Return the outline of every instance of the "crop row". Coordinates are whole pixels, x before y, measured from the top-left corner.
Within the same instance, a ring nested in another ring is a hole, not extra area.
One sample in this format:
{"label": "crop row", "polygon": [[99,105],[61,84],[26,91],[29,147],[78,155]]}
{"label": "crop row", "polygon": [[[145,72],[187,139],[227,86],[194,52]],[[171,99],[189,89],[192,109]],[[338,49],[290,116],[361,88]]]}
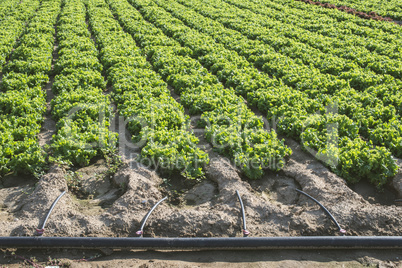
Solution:
{"label": "crop row", "polygon": [[[307,44],[312,42],[320,44],[322,38],[303,30],[294,29],[291,25],[275,22],[276,26],[272,29],[264,28],[267,23],[265,18],[229,5],[222,1],[216,1],[216,7],[209,6],[204,9],[204,1],[178,1],[188,6],[194,6],[197,11],[220,22],[226,27],[240,32],[249,39],[255,39],[267,45],[266,49],[278,52],[289,57],[295,61],[301,60],[301,65],[305,65],[303,73],[311,72],[313,67],[323,74],[329,74],[339,76],[340,79],[350,81],[351,86],[359,90],[363,90],[367,87],[380,84],[389,84],[390,82],[402,84],[400,81],[393,82],[394,79],[386,74],[392,75],[397,78],[402,78],[402,63],[398,60],[394,60],[387,57],[367,52],[366,56],[361,53],[354,59],[349,56],[353,53],[350,53],[349,47],[338,47],[336,56],[330,52],[323,52]],[[382,75],[378,75],[371,71],[363,68],[368,68]],[[333,81],[337,78],[334,77],[328,77]],[[236,15],[235,21],[232,15]],[[298,40],[301,36],[302,40]]]}
{"label": "crop row", "polygon": [[102,93],[106,88],[106,83],[101,73],[103,68],[98,59],[98,52],[91,37],[86,20],[86,9],[82,1],[64,0],[62,11],[59,18],[57,35],[58,45],[58,58],[54,67],[55,78],[52,89],[56,96],[51,102],[53,120],[57,122],[57,133],[53,137],[51,146],[53,159],[60,163],[85,166],[96,156],[112,151],[115,145],[116,135],[109,131],[110,117],[112,112],[109,97]]}
{"label": "crop row", "polygon": [[4,18],[6,15],[7,14],[15,8],[18,4],[16,1],[12,0],[5,0],[0,2],[0,18]]}
{"label": "crop row", "polygon": [[[183,7],[173,1],[154,0],[159,4],[193,27],[212,36],[217,42],[223,42],[225,46],[243,55],[252,63],[266,71],[281,78],[284,83],[297,89],[301,89],[309,94],[313,98],[320,100],[324,104],[337,103],[342,113],[353,119],[359,127],[359,134],[368,139],[377,145],[383,145],[389,148],[395,156],[401,156],[400,150],[402,145],[400,116],[402,109],[400,82],[396,80],[377,79],[379,85],[370,88],[365,92],[357,92],[336,77],[329,75],[325,76],[304,65],[285,57],[257,41],[251,41],[213,21]],[[362,77],[347,81],[362,91],[377,80],[362,75]],[[352,105],[342,97],[346,94],[355,101]],[[265,102],[258,102],[262,108]],[[208,7],[204,7],[202,11],[208,11]],[[239,62],[242,58],[238,57],[235,61]],[[187,5],[192,1],[186,1]]]}
{"label": "crop row", "polygon": [[[189,25],[209,34],[218,42],[222,43],[229,49],[234,50],[245,57],[251,62],[271,75],[274,75],[281,78],[287,85],[292,86],[300,90],[307,90],[311,97],[316,97],[317,94],[324,93],[332,94],[338,91],[349,90],[349,85],[360,91],[366,90],[371,95],[382,100],[385,105],[390,105],[394,106],[398,114],[401,114],[401,84],[400,80],[396,80],[389,76],[374,75],[368,71],[362,69],[356,68],[344,73],[339,77],[328,74],[323,74],[316,68],[303,64],[299,57],[309,58],[308,50],[303,50],[297,45],[292,46],[289,49],[281,49],[281,39],[277,39],[269,44],[259,40],[252,40],[218,23],[182,7],[180,12],[174,12],[173,7],[180,8],[179,5],[172,2],[172,6],[166,8],[185,21]],[[224,19],[226,13],[221,10],[208,7],[204,5],[200,8],[197,1],[186,1],[185,4],[195,6],[198,12],[205,14],[216,14],[213,16],[220,20]],[[328,67],[335,69],[338,64],[333,65],[333,60],[322,53],[321,59],[316,62],[322,62],[322,70]],[[283,50],[288,53],[292,54],[294,59],[282,54]],[[257,31],[257,28],[243,24],[244,27]],[[187,15],[192,12],[192,15]]]}
{"label": "crop row", "polygon": [[[402,69],[400,49],[400,44],[389,45],[385,48],[381,47],[380,55],[374,50],[368,50],[360,45],[369,43],[366,37],[363,43],[362,38],[354,34],[347,35],[346,45],[344,39],[334,35],[330,38],[317,34],[311,27],[307,30],[299,26],[304,25],[320,28],[331,22],[294,16],[285,11],[278,11],[265,7],[260,4],[249,3],[245,4],[242,0],[224,0],[240,8],[229,5],[222,1],[216,3],[219,9],[230,10],[230,14],[242,17],[241,22],[233,22],[231,16],[226,16],[229,20],[221,21],[226,25],[233,27],[241,31],[249,37],[261,40],[268,43],[276,44],[275,49],[290,53],[293,52],[296,45],[301,50],[307,50],[310,54],[307,59],[305,56],[302,60],[309,60],[308,64],[313,64],[318,59],[320,66],[320,57],[327,56],[327,58],[333,58],[326,61],[327,66],[336,63],[340,72],[343,65],[348,69],[354,69],[356,64],[364,68],[368,68],[379,74],[389,74],[397,78],[402,78]],[[398,40],[402,37],[402,30],[395,36]],[[378,38],[373,38],[372,42],[378,42]],[[271,37],[272,31],[276,31],[274,37]],[[250,23],[251,21],[253,26],[247,27]],[[387,38],[392,34],[386,33]],[[279,36],[281,39],[277,40]]]}
{"label": "crop row", "polygon": [[41,6],[36,15],[31,21],[25,31],[24,35],[21,39],[19,45],[15,50],[8,64],[5,68],[6,72],[3,78],[2,87],[2,92],[0,95],[0,134],[0,176],[10,172],[17,172],[21,171],[28,172],[35,174],[39,173],[43,170],[45,163],[45,156],[43,151],[38,142],[38,137],[46,108],[46,98],[45,93],[42,87],[49,79],[48,74],[51,70],[52,55],[55,30],[54,25],[60,10],[60,2],[54,0],[42,1]]}
{"label": "crop row", "polygon": [[[226,34],[222,35],[221,29],[215,29],[215,35],[211,37],[190,29],[162,9],[157,7],[152,1],[141,1],[131,0],[132,4],[139,9],[144,18],[156,25],[167,34],[193,50],[192,56],[198,59],[213,72],[217,74],[218,78],[228,86],[235,87],[239,94],[247,95],[249,103],[256,105],[264,112],[268,112],[268,119],[281,118],[278,122],[278,131],[302,141],[306,148],[315,148],[322,159],[327,158],[330,166],[339,174],[349,180],[357,180],[363,177],[369,177],[377,184],[385,183],[386,179],[394,174],[397,168],[389,151],[383,147],[376,147],[371,144],[360,139],[358,134],[359,128],[357,124],[344,115],[331,113],[327,114],[314,114],[318,112],[325,112],[325,105],[333,105],[336,101],[345,112],[367,112],[371,111],[364,106],[375,105],[377,101],[367,94],[363,96],[351,89],[342,92],[334,97],[320,93],[318,88],[317,99],[311,99],[304,93],[285,86],[278,81],[260,73],[234,51],[230,51],[215,42],[220,37],[241,50],[245,50],[254,55],[258,58],[260,46],[255,46],[248,42],[241,43],[239,36]],[[332,143],[328,141],[334,139],[326,128],[329,124],[338,124],[340,140]],[[197,18],[196,14],[181,10],[174,13],[190,19]],[[362,98],[360,104],[354,104],[344,98],[344,92],[358,99]],[[170,10],[176,8],[173,1],[156,1]],[[387,118],[382,115],[370,119],[381,125],[383,118],[387,123]],[[360,118],[367,128],[371,122],[362,116]],[[304,77],[300,77],[298,82],[305,83]],[[211,25],[210,21],[200,25]],[[203,32],[209,33],[207,28],[203,28]],[[382,162],[382,166],[377,165],[376,162]],[[309,84],[306,89],[312,89]],[[390,113],[395,115],[395,110]]]}
{"label": "crop row", "polygon": [[[39,0],[26,0],[16,6],[16,1],[12,0],[8,0],[2,4],[8,3],[0,12],[0,73],[2,70],[4,65],[16,43],[17,39],[21,36],[25,27],[26,23],[34,14],[40,4]],[[5,14],[1,14],[2,11]]]}
{"label": "crop row", "polygon": [[[355,108],[351,111],[344,112],[347,116],[354,118],[357,122],[365,136],[367,136],[367,128],[373,128],[382,121],[372,122],[361,122],[360,114],[367,116],[373,116],[366,113],[371,110],[365,108],[375,108],[377,115],[385,114],[384,123],[391,121],[398,123],[400,113],[402,108],[400,98],[395,94],[391,100],[384,101],[385,105],[370,93],[381,88],[382,92],[394,93],[399,93],[397,84],[392,87],[389,84],[371,88],[369,92],[357,92],[349,88],[346,84],[341,81],[337,81],[335,76],[325,76],[321,75],[317,72],[311,72],[302,64],[298,64],[265,46],[261,42],[249,40],[238,33],[225,28],[221,25],[190,10],[170,0],[156,0],[157,3],[171,12],[175,16],[181,19],[189,25],[205,33],[208,33],[215,41],[222,42],[229,49],[234,50],[243,55],[252,63],[266,70],[269,65],[269,75],[274,70],[276,75],[282,78],[285,83],[298,89],[301,89],[312,97],[321,100],[324,105],[331,102],[327,100],[331,95],[338,96],[347,94],[354,98],[354,103],[358,103],[362,107]],[[240,56],[233,60],[236,62],[245,61]],[[278,61],[272,63],[273,58]],[[314,79],[309,78],[309,75],[314,77]],[[395,108],[388,105],[394,104]],[[202,10],[208,10],[207,6]],[[316,80],[322,80],[318,84]],[[395,148],[395,154],[399,151]],[[339,102],[339,100],[332,101],[333,102]],[[358,84],[359,80],[354,83]],[[307,83],[310,79],[311,83]]]}
{"label": "crop row", "polygon": [[128,121],[128,129],[132,132],[134,142],[143,147],[141,151],[142,161],[149,161],[157,167],[163,170],[180,171],[184,176],[191,178],[203,176],[203,166],[209,162],[208,155],[197,147],[199,141],[189,128],[189,118],[184,112],[184,108],[172,98],[166,84],[152,69],[140,52],[131,36],[127,35],[113,16],[107,4],[101,0],[89,0],[88,6],[89,21],[101,52],[101,62],[105,67],[108,79],[113,88],[113,97],[120,114]]}
{"label": "crop row", "polygon": [[[332,100],[338,103],[345,114],[354,120],[360,128],[359,134],[370,140],[377,145],[383,145],[389,148],[395,156],[401,157],[401,125],[400,118],[402,105],[401,81],[389,79],[391,77],[370,75],[367,71],[356,68],[352,71],[343,73],[340,77],[329,75],[325,76],[315,72],[313,68],[305,66],[297,61],[297,56],[306,55],[305,51],[295,53],[294,61],[282,55],[283,50],[278,47],[274,47],[279,53],[269,52],[272,47],[266,46],[261,49],[259,41],[254,43],[255,50],[250,52],[243,49],[245,43],[250,46],[249,40],[244,40],[234,32],[223,28],[222,25],[217,24],[205,18],[200,18],[198,28],[197,23],[191,24],[203,32],[208,31],[216,41],[222,40],[228,48],[233,49],[245,56],[263,70],[280,78],[288,85],[309,92],[310,97],[317,98],[317,90],[322,89],[319,93],[328,93],[332,95],[348,94],[359,107],[354,107],[347,103],[344,109],[338,99]],[[188,11],[182,10],[174,14],[185,14],[187,20],[197,21],[197,14],[188,15]],[[361,91],[366,89],[366,92],[354,92],[338,78],[346,79],[351,86]],[[226,15],[221,11],[217,15],[220,19]],[[325,104],[327,96],[320,96]],[[201,12],[208,12],[209,8],[205,7]],[[167,9],[171,9],[175,5],[171,3]],[[295,52],[301,46],[293,46]],[[206,26],[212,26],[207,31]],[[311,95],[311,88],[315,89]],[[187,0],[186,5],[192,2]],[[325,92],[325,88],[330,90]]]}
{"label": "crop row", "polygon": [[[251,11],[267,18],[272,17],[277,21],[293,25],[297,28],[306,30],[323,36],[322,43],[313,43],[321,49],[336,53],[337,48],[345,46],[350,47],[354,54],[360,55],[361,51],[366,52],[360,48],[365,48],[371,52],[375,52],[388,57],[397,59],[401,59],[400,50],[402,44],[401,35],[402,29],[394,24],[364,20],[351,15],[346,14],[335,10],[322,8],[291,0],[278,0],[278,2],[272,1],[249,1],[246,5],[240,0],[225,0],[226,2]],[[362,22],[361,26],[355,23]],[[345,45],[338,45],[339,42]]]}
{"label": "crop row", "polygon": [[[337,91],[345,90],[351,92],[349,86],[346,81],[338,80],[336,76],[328,75],[324,76],[313,68],[309,68],[298,61],[294,61],[279,53],[276,53],[274,49],[257,40],[250,40],[233,30],[227,29],[220,24],[208,18],[202,16],[172,1],[168,1],[156,0],[157,3],[170,11],[173,15],[182,20],[190,26],[202,32],[207,33],[217,42],[223,43],[228,49],[236,51],[247,58],[250,63],[254,63],[258,67],[265,69],[269,74],[273,74],[282,78],[285,83],[298,89],[308,93],[312,98],[328,98],[327,94],[339,94]],[[398,80],[393,84],[391,79],[383,81],[379,78],[377,81],[380,85],[362,93],[357,92],[366,104],[371,92],[384,91],[398,95],[399,84]],[[372,80],[364,81],[364,77],[355,77],[356,80],[349,80],[357,89],[362,90],[368,87],[371,83],[375,85],[376,80]],[[385,105],[393,104],[400,115],[401,109],[399,98],[386,99],[384,96]],[[370,101],[377,105],[378,100],[371,96]],[[210,7],[206,7],[202,9],[207,12]],[[242,61],[239,56],[236,61]],[[186,1],[187,5],[192,1]],[[225,16],[221,12],[220,16]]]}
{"label": "crop row", "polygon": [[201,115],[201,124],[205,125],[205,135],[207,139],[218,152],[230,158],[250,178],[258,178],[262,176],[264,167],[279,171],[284,165],[284,158],[292,152],[277,137],[274,131],[269,132],[264,129],[262,118],[258,117],[247,107],[242,97],[236,95],[234,90],[226,88],[197,61],[188,56],[194,53],[187,48],[181,47],[179,43],[165,36],[162,32],[145,21],[137,11],[126,1],[108,1],[112,9],[126,30],[131,33],[150,60],[153,66],[180,96],[181,103],[193,114]]}
{"label": "crop row", "polygon": [[[251,2],[255,4],[262,4],[260,5],[280,10],[287,9],[292,15],[309,17],[307,13],[310,13],[310,18],[313,13],[320,19],[324,21],[331,19],[336,27],[340,26],[344,26],[344,28],[338,30],[341,32],[352,32],[364,36],[373,36],[370,34],[374,31],[379,31],[379,39],[387,38],[385,33],[392,34],[396,34],[400,33],[400,30],[395,23],[383,22],[372,20],[363,19],[351,14],[348,14],[340,10],[324,8],[314,5],[307,5],[301,2],[292,0],[276,0],[268,1],[264,0],[260,1],[252,0]],[[259,12],[257,13],[264,14]]]}

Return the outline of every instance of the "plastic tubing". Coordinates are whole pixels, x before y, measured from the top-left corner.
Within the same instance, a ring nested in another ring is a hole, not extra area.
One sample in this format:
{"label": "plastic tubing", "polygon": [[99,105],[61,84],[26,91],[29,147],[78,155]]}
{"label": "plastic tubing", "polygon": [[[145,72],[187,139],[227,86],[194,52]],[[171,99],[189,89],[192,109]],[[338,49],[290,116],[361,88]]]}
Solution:
{"label": "plastic tubing", "polygon": [[238,190],[236,190],[236,193],[238,197],[240,203],[241,209],[242,218],[243,226],[242,233],[243,231],[243,237],[249,237],[247,236],[251,233],[247,230],[246,224],[246,220],[244,207],[240,194]]}
{"label": "plastic tubing", "polygon": [[54,208],[57,203],[66,192],[67,191],[63,191],[56,199],[52,204],[41,227],[37,229],[36,230],[38,236],[42,236],[44,232],[46,223],[50,215]]}
{"label": "plastic tubing", "polygon": [[317,200],[311,196],[304,192],[298,189],[294,189],[297,191],[302,194],[306,196],[318,204],[332,220],[336,225],[338,228],[341,235],[345,235],[346,234],[346,230],[341,228],[341,227],[336,220],[332,214]]}
{"label": "plastic tubing", "polygon": [[167,199],[167,196],[165,197],[156,203],[146,215],[143,219],[142,222],[142,224],[139,231],[138,231],[135,233],[141,237],[143,237],[143,230],[145,226],[146,222],[148,219],[150,215],[157,206],[162,202]]}
{"label": "plastic tubing", "polygon": [[291,237],[240,237],[218,238],[151,238],[129,237],[125,238],[119,237],[41,237],[0,237],[0,248],[67,248],[90,249],[110,248],[111,249],[131,249],[154,250],[158,249],[163,250],[180,250],[184,249],[188,250],[192,249],[197,250],[252,250],[275,249],[304,249],[308,250],[313,249],[402,249],[402,236],[377,236],[321,236]]}

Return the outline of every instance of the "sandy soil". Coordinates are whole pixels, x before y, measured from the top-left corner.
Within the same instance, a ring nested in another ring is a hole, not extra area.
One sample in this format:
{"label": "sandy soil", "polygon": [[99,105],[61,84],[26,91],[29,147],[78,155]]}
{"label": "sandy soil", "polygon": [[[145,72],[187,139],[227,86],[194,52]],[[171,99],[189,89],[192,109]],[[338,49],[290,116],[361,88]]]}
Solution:
{"label": "sandy soil", "polygon": [[[152,267],[162,268],[167,267],[225,267],[229,268],[236,267],[311,267],[315,268],[322,267],[402,267],[400,251],[353,251],[343,252],[337,251],[319,250],[314,252],[308,251],[296,251],[292,250],[282,251],[238,251],[234,252],[226,251],[202,251],[198,252],[190,251],[171,252],[167,251],[116,251],[108,255],[104,255],[92,260],[87,260],[94,256],[99,256],[101,252],[65,251],[44,251],[32,250],[30,251],[17,252],[17,258],[11,257],[0,257],[0,262],[11,268],[18,267],[32,267],[34,264],[44,266],[58,265],[61,267],[139,267],[143,268]],[[25,261],[20,258],[26,258]]]}
{"label": "sandy soil", "polygon": [[[401,197],[398,188],[402,181],[400,172],[381,194],[370,184],[362,183],[351,187],[312,157],[301,150],[299,144],[287,139],[286,144],[292,148],[293,153],[284,170],[278,173],[267,172],[263,179],[254,181],[245,180],[229,162],[213,153],[205,180],[186,182],[179,176],[174,176],[169,180],[153,171],[128,163],[122,165],[115,174],[110,174],[103,159],[90,166],[73,171],[54,166],[38,181],[32,178],[12,176],[4,178],[0,186],[0,236],[32,236],[40,225],[53,201],[64,191],[69,191],[58,203],[46,225],[45,236],[135,236],[142,219],[154,204],[169,193],[169,198],[154,211],[144,228],[144,237],[242,237],[240,207],[235,191],[240,191],[245,206],[248,229],[253,237],[270,236],[339,235],[336,226],[314,202],[296,192],[295,188],[301,189],[314,197],[325,205],[349,235],[402,235],[400,221],[402,210],[394,200]],[[180,252],[116,251],[102,252],[18,250],[15,255],[21,256],[16,259],[6,252],[0,261],[3,265],[10,261],[9,267],[24,264],[23,258],[34,257],[43,264],[49,257],[66,259],[75,267],[109,267],[114,266],[151,267],[165,267],[232,266],[239,267],[245,264],[260,267],[333,266],[343,265],[350,266],[369,265],[394,267],[399,264],[400,251],[312,251],[218,252]],[[76,262],[75,260],[91,256],[103,255],[91,262]]]}

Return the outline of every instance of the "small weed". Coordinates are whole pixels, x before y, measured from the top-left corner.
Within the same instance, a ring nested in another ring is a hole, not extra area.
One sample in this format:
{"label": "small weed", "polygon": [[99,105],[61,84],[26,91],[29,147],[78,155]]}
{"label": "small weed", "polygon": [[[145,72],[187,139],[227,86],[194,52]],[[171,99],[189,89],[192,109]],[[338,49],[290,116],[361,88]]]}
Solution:
{"label": "small weed", "polygon": [[91,256],[88,258],[86,258],[85,254],[82,259],[74,260],[77,262],[85,262],[92,261],[103,256],[103,255],[99,253],[97,254],[96,254],[92,256]]}
{"label": "small weed", "polygon": [[71,263],[69,261],[63,260],[65,261],[58,259],[52,259],[49,255],[48,260],[46,264],[48,266],[57,266],[65,268],[67,268],[71,267]]}
{"label": "small weed", "polygon": [[114,151],[109,153],[104,153],[105,158],[106,162],[107,170],[106,174],[105,174],[107,178],[111,178],[117,171],[122,164],[123,163],[121,158],[118,154],[118,153]]}
{"label": "small weed", "polygon": [[82,185],[81,179],[79,178],[78,174],[71,171],[68,171],[65,176],[65,178],[67,182],[68,189],[75,194],[77,194],[80,192]]}
{"label": "small weed", "polygon": [[120,188],[124,193],[127,189],[127,183],[124,182],[120,184]]}

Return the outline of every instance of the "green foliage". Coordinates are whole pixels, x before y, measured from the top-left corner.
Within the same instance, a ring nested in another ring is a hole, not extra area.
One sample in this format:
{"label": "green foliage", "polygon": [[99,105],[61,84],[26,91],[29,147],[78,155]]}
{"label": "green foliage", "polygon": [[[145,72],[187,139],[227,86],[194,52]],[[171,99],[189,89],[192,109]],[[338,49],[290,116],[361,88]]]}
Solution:
{"label": "green foliage", "polygon": [[48,82],[49,78],[48,76],[40,73],[37,73],[33,75],[29,75],[21,73],[10,72],[6,74],[5,74],[2,81],[1,88],[4,91],[23,91],[31,89],[29,88],[34,88],[43,86],[44,84]]}
{"label": "green foliage", "polygon": [[59,42],[59,57],[54,70],[56,74],[52,89],[56,96],[51,102],[53,118],[57,121],[57,133],[53,137],[51,146],[52,156],[50,160],[63,164],[85,166],[95,157],[114,153],[117,141],[117,133],[113,133],[109,129],[110,124],[109,120],[112,114],[111,102],[108,96],[104,95],[103,91],[106,87],[106,83],[101,73],[103,68],[98,58],[98,52],[88,30],[86,22],[86,10],[84,4],[80,1],[74,1],[66,0],[60,16],[57,35]]}
{"label": "green foliage", "polygon": [[117,133],[111,133],[101,124],[96,124],[92,122],[77,120],[59,121],[59,128],[57,134],[53,138],[51,147],[53,155],[51,160],[63,164],[85,166],[89,164],[91,159],[97,156],[102,156],[102,150],[107,151],[112,151],[115,146],[117,138]]}
{"label": "green foliage", "polygon": [[105,88],[106,84],[100,72],[92,70],[80,69],[67,69],[63,70],[63,74],[56,75],[54,83],[52,89],[55,94],[58,94],[63,91],[71,91],[74,89],[79,87],[84,88],[91,87],[89,86],[100,88]]}
{"label": "green foliage", "polygon": [[[96,156],[115,153],[117,134],[110,133],[111,95],[125,121],[134,141],[144,140],[140,161],[149,160],[153,166],[165,171],[179,171],[189,178],[203,177],[203,167],[209,162],[207,154],[197,147],[198,140],[190,129],[190,118],[185,113],[185,108],[192,115],[200,115],[198,126],[205,127],[205,136],[216,151],[228,157],[251,179],[260,178],[266,168],[277,171],[283,167],[286,157],[292,153],[276,135],[276,131],[301,142],[303,148],[351,183],[366,178],[379,187],[398,171],[393,156],[402,157],[401,99],[402,75],[400,29],[390,24],[362,20],[350,15],[290,0],[218,0],[205,3],[199,0],[99,0],[80,1],[65,0],[57,23],[58,59],[54,66],[55,80],[52,90],[56,95],[51,104],[53,118],[58,121],[57,132],[50,147],[54,161],[71,165],[86,165]],[[44,168],[46,155],[36,142],[46,108],[45,94],[42,88],[50,75],[56,21],[60,11],[60,1],[43,0],[36,15],[31,17],[39,6],[39,1],[27,0],[15,6],[6,0],[0,9],[1,20],[0,47],[0,71],[7,60],[0,95],[0,176],[12,171],[38,173]],[[394,16],[395,1],[390,1],[378,10]],[[249,107],[256,107],[267,117],[268,123],[255,115]],[[114,93],[107,96],[103,94],[107,84],[102,74],[106,75]],[[180,95],[179,103],[172,97],[171,90]],[[87,21],[96,40],[96,44],[91,38]],[[12,53],[16,40],[22,36]]]}
{"label": "green foliage", "polygon": [[[282,15],[289,10],[270,1],[219,0],[205,4],[198,0],[154,0],[150,1],[128,0],[144,18],[158,28],[149,31],[153,36],[165,34],[181,45],[192,50],[191,57],[196,58],[226,86],[234,88],[237,94],[246,97],[249,104],[266,113],[272,128],[283,134],[302,142],[303,148],[312,153],[338,174],[346,162],[338,160],[349,157],[345,152],[347,144],[341,140],[353,140],[357,144],[369,142],[379,146],[370,145],[370,153],[384,156],[383,168],[372,165],[372,158],[361,156],[361,161],[369,166],[370,176],[361,172],[374,183],[381,184],[396,173],[391,153],[398,155],[400,115],[398,114],[400,103],[392,94],[399,94],[401,84],[399,80],[400,71],[399,56],[394,52],[391,60],[382,55],[370,53],[363,49],[364,57],[349,52],[350,46],[354,49],[356,44],[351,42],[345,45],[323,36],[319,36],[303,27],[312,24],[297,17],[297,9],[292,14],[292,24]],[[218,102],[218,93],[205,91],[200,78],[202,71],[197,62],[193,62],[187,57],[178,57],[169,46],[165,48],[163,57],[160,46],[151,59],[155,67],[182,96],[181,101],[191,110],[191,100],[199,105],[191,113],[205,112],[203,116],[207,131],[207,137],[221,154],[236,158],[248,164],[250,157],[235,152],[245,144],[242,134],[243,128],[233,123],[236,113],[229,116],[231,104],[224,104],[222,110],[214,109],[213,104]],[[131,27],[133,20],[141,21],[137,11],[131,9],[121,1],[111,1],[112,9],[119,10],[125,8],[131,10],[129,18],[117,10],[118,17],[134,36],[146,32],[144,23],[135,22],[137,28]],[[187,93],[186,87],[196,88],[202,97]],[[137,41],[144,46],[146,37],[142,34]],[[247,171],[250,178],[261,172],[257,167],[254,173]],[[353,181],[345,172],[345,179]],[[275,6],[279,11],[265,6]],[[377,96],[371,95],[369,91],[376,92]],[[325,47],[333,47],[335,53]],[[327,25],[317,21],[323,28]],[[264,72],[260,73],[252,64]],[[205,101],[199,100],[205,96]],[[217,96],[215,101],[211,96]]]}
{"label": "green foliage", "polygon": [[140,161],[144,164],[151,164],[161,170],[173,170],[180,171],[185,178],[193,179],[204,176],[203,167],[209,163],[208,155],[197,147],[198,139],[187,131],[181,130],[172,130],[168,131],[164,130],[158,131],[150,131],[147,136],[148,141],[146,146],[142,149]]}
{"label": "green foliage", "polygon": [[351,182],[356,182],[363,178],[367,178],[379,188],[387,182],[387,178],[395,175],[398,169],[398,168],[390,152],[383,147],[373,147],[373,145],[357,139],[354,140],[342,139],[342,146],[339,153],[339,169],[336,170],[336,173]]}
{"label": "green foliage", "polygon": [[[165,78],[169,82],[173,81],[174,77],[169,75],[180,75],[180,72],[173,73],[166,71],[160,71],[161,77],[153,71],[131,36],[125,33],[110,11],[108,6],[101,0],[89,0],[88,6],[89,21],[101,50],[100,54],[102,63],[105,67],[109,82],[113,87],[113,96],[120,114],[128,121],[127,127],[133,136],[133,141],[137,142],[141,140],[146,141],[141,150],[140,161],[147,166],[170,172],[175,171],[190,179],[205,177],[203,168],[209,161],[208,155],[197,147],[199,141],[189,129],[189,117],[185,115],[183,106],[171,97],[170,91],[161,76]],[[153,57],[160,57],[160,69],[164,68],[165,62],[180,64],[175,58],[168,55],[159,54],[153,50]]]}
{"label": "green foliage", "polygon": [[3,2],[0,8],[0,19],[1,17],[0,25],[1,29],[0,36],[0,73],[3,69],[4,65],[9,57],[14,47],[17,40],[21,35],[25,28],[26,22],[34,15],[36,10],[40,6],[40,1],[36,0],[29,0],[19,3],[12,1]]}
{"label": "green foliage", "polygon": [[[51,69],[54,35],[53,27],[60,9],[60,1],[43,1],[34,18],[29,23],[25,29],[25,33],[15,49],[4,71],[4,77],[1,85],[0,106],[0,177],[11,172],[31,174],[38,177],[42,174],[46,167],[46,161],[47,155],[38,143],[38,137],[46,110],[46,95],[42,87],[49,79],[47,75]],[[0,51],[9,53],[7,46],[13,46],[15,40],[21,33],[24,25],[19,24],[31,17],[40,2],[27,0],[20,4],[15,12],[0,22],[7,24],[11,18],[18,17],[17,21],[10,20],[15,23],[14,32],[6,34],[5,39],[0,42]],[[7,25],[2,25],[2,29],[9,29]]]}
{"label": "green foliage", "polygon": [[[166,82],[171,85],[176,93],[180,94],[180,102],[188,109],[190,114],[200,114],[207,138],[217,152],[229,157],[250,178],[260,178],[266,168],[277,171],[283,167],[285,157],[291,154],[291,150],[284,145],[277,137],[275,133],[264,130],[262,119],[256,116],[247,106],[243,98],[235,93],[243,93],[248,84],[244,84],[243,92],[239,89],[226,88],[217,80],[228,81],[235,86],[234,72],[240,75],[241,71],[236,70],[237,67],[247,67],[251,64],[244,60],[238,60],[236,52],[223,51],[223,46],[215,47],[208,39],[202,38],[195,32],[184,26],[182,22],[174,18],[162,9],[158,8],[153,1],[131,1],[135,8],[126,2],[117,0],[109,0],[113,12],[117,15],[124,28],[128,30],[148,55],[153,66]],[[260,75],[254,68],[254,72],[249,72],[250,81]],[[161,40],[166,40],[166,45],[152,43],[154,39]],[[215,75],[211,74],[204,66],[208,67]],[[167,158],[165,162],[170,163],[171,159]],[[194,57],[199,57],[200,61],[195,60]],[[146,23],[145,19],[153,24]],[[171,154],[175,155],[173,148]],[[263,85],[257,81],[257,85]],[[172,38],[167,38],[164,34]],[[136,9],[140,10],[141,14]]]}

